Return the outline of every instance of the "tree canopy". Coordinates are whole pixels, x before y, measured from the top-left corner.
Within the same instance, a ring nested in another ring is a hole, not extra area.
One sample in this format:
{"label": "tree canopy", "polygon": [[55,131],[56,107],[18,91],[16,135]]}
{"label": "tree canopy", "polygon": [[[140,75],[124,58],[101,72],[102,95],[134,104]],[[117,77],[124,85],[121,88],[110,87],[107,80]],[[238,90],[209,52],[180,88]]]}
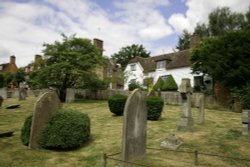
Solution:
{"label": "tree canopy", "polygon": [[187,32],[189,31],[185,30],[184,30],[182,35],[180,37],[179,35],[178,44],[176,47],[176,49],[181,50],[179,51],[183,50],[191,48],[190,47],[190,38],[191,34]]}
{"label": "tree canopy", "polygon": [[143,45],[133,44],[130,46],[128,46],[121,48],[119,52],[114,54],[113,56],[112,54],[112,59],[113,57],[116,61],[116,63],[120,64],[123,69],[125,68],[129,61],[137,56],[146,58],[150,56],[150,52],[147,52],[145,48],[144,49]]}
{"label": "tree canopy", "polygon": [[62,35],[62,42],[56,41],[52,44],[44,44],[45,49],[43,50],[45,62],[45,66],[34,71],[30,76],[29,84],[34,87],[40,88],[38,87],[46,88],[50,87],[57,88],[60,92],[60,98],[63,102],[65,99],[66,88],[75,87],[81,87],[85,86],[88,81],[95,77],[95,68],[103,63],[103,58],[100,53],[98,49],[93,45],[89,39],[80,38],[76,38],[74,35],[69,37]]}
{"label": "tree canopy", "polygon": [[209,21],[207,25],[203,23],[198,23],[195,29],[194,33],[196,33],[200,35],[201,37],[210,36],[216,36],[225,35],[226,33],[239,30],[247,26],[249,26],[250,20],[249,22],[250,16],[250,6],[248,11],[245,15],[241,13],[232,12],[229,7],[224,7],[222,8],[218,8],[209,14]]}
{"label": "tree canopy", "polygon": [[228,33],[222,36],[212,37],[204,39],[196,48],[192,51],[190,59],[192,63],[193,72],[198,73],[203,73],[208,74],[229,88],[241,88],[249,83],[250,83],[250,37],[250,28]]}

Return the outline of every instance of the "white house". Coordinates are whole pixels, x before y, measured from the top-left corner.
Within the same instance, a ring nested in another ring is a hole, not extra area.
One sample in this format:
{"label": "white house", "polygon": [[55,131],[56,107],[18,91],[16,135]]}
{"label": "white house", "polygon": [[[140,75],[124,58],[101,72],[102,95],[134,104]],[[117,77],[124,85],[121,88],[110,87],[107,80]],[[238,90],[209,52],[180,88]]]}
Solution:
{"label": "white house", "polygon": [[148,58],[137,57],[131,60],[124,70],[125,78],[124,85],[124,89],[127,90],[130,83],[134,83],[136,82],[142,85],[145,85],[145,81],[148,80],[152,80],[154,85],[157,81],[160,76],[164,79],[168,77],[170,75],[172,75],[178,85],[180,85],[182,77],[183,78],[190,78],[192,87],[193,86],[197,86],[203,84],[203,78],[201,75],[197,75],[190,73],[192,72],[190,67],[189,54],[191,50],[192,49],[188,49],[182,51],[166,54],[155,56]]}

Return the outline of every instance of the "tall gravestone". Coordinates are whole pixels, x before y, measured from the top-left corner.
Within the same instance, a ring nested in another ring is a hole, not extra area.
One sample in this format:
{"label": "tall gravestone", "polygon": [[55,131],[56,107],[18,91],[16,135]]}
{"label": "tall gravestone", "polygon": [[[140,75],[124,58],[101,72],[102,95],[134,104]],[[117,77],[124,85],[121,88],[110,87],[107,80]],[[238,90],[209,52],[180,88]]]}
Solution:
{"label": "tall gravestone", "polygon": [[192,131],[193,129],[193,120],[191,110],[191,96],[192,90],[190,82],[190,79],[186,78],[183,78],[180,87],[179,85],[179,90],[181,97],[181,116],[178,127],[178,130],[188,131]]}
{"label": "tall gravestone", "polygon": [[199,96],[199,109],[198,118],[198,122],[199,124],[203,124],[205,121],[205,97],[203,93]]}
{"label": "tall gravestone", "polygon": [[245,108],[242,112],[242,135],[246,136],[250,135],[250,110],[245,110]]}
{"label": "tall gravestone", "polygon": [[49,121],[54,111],[61,108],[62,106],[62,105],[57,95],[54,91],[50,91],[41,95],[36,102],[34,107],[34,111],[32,121],[30,136],[29,143],[29,148],[37,148],[39,147],[38,142],[41,136],[42,132],[43,129],[47,121],[48,122]]}
{"label": "tall gravestone", "polygon": [[124,112],[123,134],[122,143],[122,159],[126,161],[132,161],[137,160],[141,158],[145,155],[146,151],[146,134],[147,128],[146,130],[147,122],[147,111],[145,99],[142,94],[142,93],[139,89],[135,89],[129,96],[126,102]]}

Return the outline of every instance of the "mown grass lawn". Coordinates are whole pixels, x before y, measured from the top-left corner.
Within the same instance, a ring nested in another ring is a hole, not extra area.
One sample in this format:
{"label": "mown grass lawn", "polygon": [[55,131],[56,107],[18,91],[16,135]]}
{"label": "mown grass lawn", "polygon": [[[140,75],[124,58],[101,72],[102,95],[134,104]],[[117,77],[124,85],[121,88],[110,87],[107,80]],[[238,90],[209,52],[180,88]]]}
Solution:
{"label": "mown grass lawn", "polygon": [[[19,101],[16,99],[9,99],[5,100],[3,106],[0,110],[0,131],[14,130],[14,136],[6,138],[0,138],[0,167],[26,167],[30,166],[37,167],[93,167],[101,166],[103,153],[109,154],[121,151],[121,141],[123,116],[113,116],[108,108],[107,101],[85,101],[63,105],[64,108],[71,108],[88,114],[91,120],[91,141],[79,149],[65,152],[59,152],[47,150],[32,150],[23,145],[20,139],[21,129],[25,118],[32,113],[36,98],[30,97],[24,101]],[[226,156],[250,159],[250,139],[241,135],[241,114],[227,111],[210,110],[206,109],[206,122],[202,125],[195,124],[194,132],[180,132],[176,130],[180,114],[180,106],[165,105],[160,121],[148,121],[147,143],[148,147],[159,148],[160,142],[170,133],[174,133],[182,138],[185,143],[178,149],[189,151],[198,150],[199,152],[216,154]],[[148,148],[146,157],[138,163],[146,164],[153,167],[182,166],[193,166],[194,155],[192,154],[163,151],[149,150]],[[219,167],[250,166],[250,161],[241,161],[223,158],[199,155],[199,166],[215,166]],[[20,108],[12,110],[5,110],[6,105],[15,103],[21,104]],[[108,159],[108,166],[117,166],[117,162]],[[196,121],[197,115],[197,109],[193,108],[193,113],[194,121]],[[118,154],[115,158],[119,158]]]}

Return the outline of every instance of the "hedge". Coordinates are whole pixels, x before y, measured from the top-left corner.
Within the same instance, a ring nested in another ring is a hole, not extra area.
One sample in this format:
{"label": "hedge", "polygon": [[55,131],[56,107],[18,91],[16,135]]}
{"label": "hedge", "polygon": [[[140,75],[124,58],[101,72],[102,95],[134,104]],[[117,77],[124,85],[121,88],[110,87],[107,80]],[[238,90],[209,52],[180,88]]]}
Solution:
{"label": "hedge", "polygon": [[112,96],[108,99],[108,102],[109,110],[116,115],[123,115],[123,112],[127,98],[127,96],[119,94],[116,94]]}
{"label": "hedge", "polygon": [[160,117],[163,109],[164,103],[163,99],[161,97],[149,96],[147,97],[146,98],[146,102],[148,114],[147,117],[148,120],[158,120]]}

